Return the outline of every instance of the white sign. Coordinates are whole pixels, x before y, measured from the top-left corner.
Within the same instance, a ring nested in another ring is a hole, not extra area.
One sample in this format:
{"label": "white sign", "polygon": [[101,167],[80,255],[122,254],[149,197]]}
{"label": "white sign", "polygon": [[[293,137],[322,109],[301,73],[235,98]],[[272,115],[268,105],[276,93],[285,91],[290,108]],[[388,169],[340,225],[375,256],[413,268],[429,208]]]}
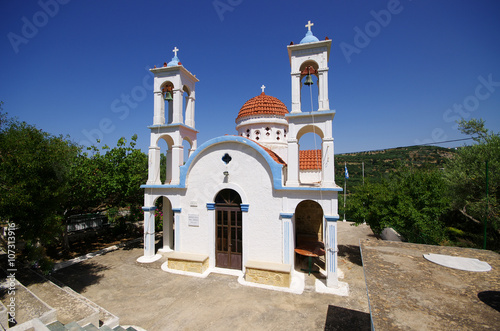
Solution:
{"label": "white sign", "polygon": [[189,214],[188,217],[188,226],[199,227],[199,215],[197,214]]}

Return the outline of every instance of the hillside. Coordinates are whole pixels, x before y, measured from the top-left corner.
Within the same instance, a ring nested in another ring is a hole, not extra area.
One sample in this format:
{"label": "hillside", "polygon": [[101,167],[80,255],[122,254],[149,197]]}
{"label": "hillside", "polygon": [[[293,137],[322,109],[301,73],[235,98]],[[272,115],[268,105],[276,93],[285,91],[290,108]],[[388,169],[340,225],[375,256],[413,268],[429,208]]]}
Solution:
{"label": "hillside", "polygon": [[344,186],[344,164],[347,164],[349,175],[347,186],[349,193],[356,185],[361,185],[363,180],[362,171],[362,164],[364,161],[364,171],[365,181],[368,177],[371,181],[379,181],[393,171],[402,166],[414,167],[437,168],[443,168],[445,161],[453,156],[455,149],[446,148],[435,146],[412,146],[381,150],[353,153],[339,154],[335,155],[335,176],[337,185]]}

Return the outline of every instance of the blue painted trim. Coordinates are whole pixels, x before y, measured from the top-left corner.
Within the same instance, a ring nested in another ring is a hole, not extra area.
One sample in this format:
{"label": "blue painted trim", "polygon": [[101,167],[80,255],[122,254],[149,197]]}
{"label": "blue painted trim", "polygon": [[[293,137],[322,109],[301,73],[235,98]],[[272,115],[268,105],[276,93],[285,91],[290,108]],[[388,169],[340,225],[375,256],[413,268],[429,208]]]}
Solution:
{"label": "blue painted trim", "polygon": [[[179,127],[183,127],[190,130],[198,133],[199,131],[182,123],[178,122],[180,123],[161,124],[157,124],[149,126],[146,128],[153,129],[160,128]],[[167,132],[166,134],[168,134]]]}
{"label": "blue painted trim", "polygon": [[215,203],[208,203],[206,204],[207,210],[215,210]]}
{"label": "blue painted trim", "polygon": [[281,218],[287,219],[291,219],[292,218],[294,214],[292,213],[280,213]]}
{"label": "blue painted trim", "polygon": [[[177,185],[141,185],[140,188],[182,188],[182,189],[186,188],[186,180],[187,174],[192,164],[199,154],[203,153],[205,150],[214,145],[229,142],[234,142],[243,144],[252,148],[261,154],[268,164],[271,170],[272,176],[273,188],[277,190],[304,191],[315,191],[320,192],[342,191],[342,188],[297,187],[284,187],[282,181],[282,171],[283,165],[276,162],[260,145],[249,139],[238,136],[222,136],[211,139],[203,144],[193,152],[187,161],[183,166],[180,166],[180,183]],[[326,113],[323,111],[313,112],[316,113]]]}
{"label": "blue painted trim", "polygon": [[243,212],[248,212],[249,208],[249,204],[240,204],[241,210]]}
{"label": "blue painted trim", "polygon": [[179,185],[161,185],[163,184],[157,185],[150,185],[144,184],[146,185],[141,185],[140,188],[176,188],[181,189],[186,188]]}
{"label": "blue painted trim", "polygon": [[172,208],[172,211],[175,213],[181,213],[181,210],[183,209],[179,208]]}
{"label": "blue painted trim", "polygon": [[289,236],[290,238],[289,232],[290,222],[285,222],[284,225],[284,263],[286,264],[290,264],[290,260],[289,243]]}
{"label": "blue painted trim", "polygon": [[337,262],[336,259],[336,255],[333,250],[336,250],[335,234],[334,231],[336,231],[336,225],[330,224],[328,227],[329,247],[328,253],[330,259],[329,272],[336,272],[336,266]]}
{"label": "blue painted trim", "polygon": [[336,111],[334,110],[328,110],[324,111],[315,111],[309,112],[291,113],[285,114],[285,117],[300,117],[312,115],[316,116],[327,115],[332,115],[336,114]]}
{"label": "blue painted trim", "polygon": [[156,210],[157,207],[155,206],[151,207],[142,207],[142,210],[145,211],[149,212],[152,211]]}
{"label": "blue painted trim", "polygon": [[326,216],[325,214],[324,218],[325,216],[326,221],[332,222],[333,221],[337,221],[339,218],[339,216]]}

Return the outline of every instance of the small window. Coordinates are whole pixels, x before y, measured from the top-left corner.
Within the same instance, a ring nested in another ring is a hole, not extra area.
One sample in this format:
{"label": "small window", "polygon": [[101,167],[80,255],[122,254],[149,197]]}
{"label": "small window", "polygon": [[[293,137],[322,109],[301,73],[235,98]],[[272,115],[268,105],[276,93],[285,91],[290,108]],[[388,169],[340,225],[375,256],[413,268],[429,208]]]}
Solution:
{"label": "small window", "polygon": [[227,164],[232,160],[231,156],[227,153],[226,152],[222,158],[222,161]]}

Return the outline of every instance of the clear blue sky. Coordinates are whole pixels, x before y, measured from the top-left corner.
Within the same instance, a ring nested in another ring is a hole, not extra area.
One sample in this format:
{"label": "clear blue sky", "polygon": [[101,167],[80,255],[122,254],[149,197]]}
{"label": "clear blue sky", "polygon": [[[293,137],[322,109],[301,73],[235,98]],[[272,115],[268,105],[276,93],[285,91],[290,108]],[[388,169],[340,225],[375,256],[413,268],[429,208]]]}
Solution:
{"label": "clear blue sky", "polygon": [[[290,68],[286,47],[291,41],[298,43],[305,36],[307,20],[314,22],[312,31],[320,40],[327,36],[333,41],[329,65],[329,95],[331,108],[337,110],[334,122],[335,153],[342,153],[411,145],[427,142],[465,138],[455,129],[454,120],[460,117],[485,119],[488,128],[500,132],[500,1],[417,0],[385,1],[334,0],[310,1],[213,0],[199,1],[135,1],[59,0],[23,1],[3,0],[0,5],[0,97],[8,113],[53,134],[69,135],[76,143],[88,140],[84,133],[102,132],[102,142],[113,147],[120,136],[129,138],[136,132],[139,137],[139,147],[146,151],[149,144],[149,126],[153,120],[153,96],[147,69],[171,61],[174,46],[180,49],[178,56],[183,65],[200,79],[196,87],[196,125],[200,144],[216,136],[236,133],[234,120],[244,102],[260,93],[261,84],[267,85],[266,93],[278,98],[291,108]],[[119,106],[125,106],[129,113],[112,111]],[[464,144],[460,143],[443,145],[449,147]]]}

